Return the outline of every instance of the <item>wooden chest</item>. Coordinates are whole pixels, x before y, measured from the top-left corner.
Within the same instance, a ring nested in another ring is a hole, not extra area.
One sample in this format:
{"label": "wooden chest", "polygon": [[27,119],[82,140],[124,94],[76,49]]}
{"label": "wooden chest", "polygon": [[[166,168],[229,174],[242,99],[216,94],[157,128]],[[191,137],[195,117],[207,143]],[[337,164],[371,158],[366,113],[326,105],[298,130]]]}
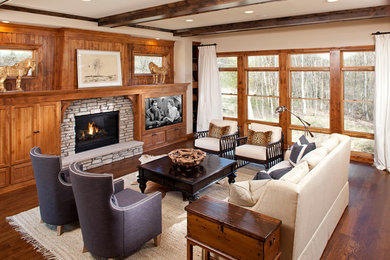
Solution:
{"label": "wooden chest", "polygon": [[271,260],[279,257],[280,229],[281,221],[265,215],[225,202],[205,196],[186,206],[187,216],[187,259],[192,259],[192,247],[195,245],[200,246],[207,251],[215,253],[229,259],[262,259]]}

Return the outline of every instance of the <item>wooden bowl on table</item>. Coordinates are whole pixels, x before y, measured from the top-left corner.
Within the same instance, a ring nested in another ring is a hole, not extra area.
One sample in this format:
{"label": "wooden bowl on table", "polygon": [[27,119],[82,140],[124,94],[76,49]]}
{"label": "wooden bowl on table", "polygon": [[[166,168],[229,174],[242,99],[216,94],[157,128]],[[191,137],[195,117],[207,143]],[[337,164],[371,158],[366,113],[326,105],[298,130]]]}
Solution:
{"label": "wooden bowl on table", "polygon": [[176,149],[168,153],[168,155],[174,164],[183,167],[188,168],[196,166],[200,164],[206,156],[206,152],[203,151],[198,149],[188,148],[179,148],[181,149]]}

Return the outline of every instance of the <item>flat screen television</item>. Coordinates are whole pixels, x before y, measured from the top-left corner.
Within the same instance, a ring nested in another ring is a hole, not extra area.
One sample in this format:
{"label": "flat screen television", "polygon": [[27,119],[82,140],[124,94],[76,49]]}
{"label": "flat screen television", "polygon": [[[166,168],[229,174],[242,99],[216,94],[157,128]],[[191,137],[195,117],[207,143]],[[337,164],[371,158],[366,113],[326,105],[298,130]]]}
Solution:
{"label": "flat screen television", "polygon": [[174,124],[181,123],[183,122],[183,110],[182,106],[183,102],[183,95],[177,95],[175,96],[158,97],[148,98],[145,99],[145,130],[147,130]]}

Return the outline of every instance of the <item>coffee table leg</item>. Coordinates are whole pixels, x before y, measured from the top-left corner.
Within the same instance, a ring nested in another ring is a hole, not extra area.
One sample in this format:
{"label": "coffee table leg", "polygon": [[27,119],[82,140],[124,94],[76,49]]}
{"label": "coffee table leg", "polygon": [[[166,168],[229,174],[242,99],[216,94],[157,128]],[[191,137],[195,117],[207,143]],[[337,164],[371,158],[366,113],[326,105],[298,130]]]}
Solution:
{"label": "coffee table leg", "polygon": [[196,200],[199,199],[199,195],[198,193],[192,194],[187,193],[186,195],[189,202],[190,203],[191,203]]}
{"label": "coffee table leg", "polygon": [[147,180],[145,177],[144,179],[143,172],[142,170],[139,170],[139,173],[137,182],[139,183],[139,187],[142,193],[144,193],[144,192],[146,188],[146,184]]}
{"label": "coffee table leg", "polygon": [[236,171],[234,171],[228,176],[228,180],[229,184],[236,182],[235,181],[235,177],[237,176]]}

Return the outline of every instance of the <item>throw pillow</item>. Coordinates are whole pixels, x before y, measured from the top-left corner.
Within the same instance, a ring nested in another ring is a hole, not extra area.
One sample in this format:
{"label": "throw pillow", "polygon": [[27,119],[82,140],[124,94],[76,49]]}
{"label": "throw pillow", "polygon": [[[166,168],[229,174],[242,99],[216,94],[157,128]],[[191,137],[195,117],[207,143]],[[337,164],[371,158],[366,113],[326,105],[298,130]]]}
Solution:
{"label": "throw pillow", "polygon": [[267,170],[262,170],[260,171],[254,176],[253,180],[271,179],[273,178],[265,171]]}
{"label": "throw pillow", "polygon": [[310,170],[311,170],[320,163],[322,159],[324,159],[329,152],[327,148],[325,147],[319,147],[305,155],[302,159],[301,161],[307,161]]}
{"label": "throw pillow", "polygon": [[261,146],[265,146],[269,143],[271,142],[272,131],[260,132],[254,131],[250,129],[248,129],[248,139],[247,143],[249,144]]}
{"label": "throw pillow", "polygon": [[271,172],[269,172],[269,174],[272,178],[273,179],[279,179],[289,172],[294,168],[292,167],[286,167],[288,168],[283,168],[275,170]]}
{"label": "throw pillow", "polygon": [[281,180],[296,184],[300,182],[309,172],[310,171],[308,165],[306,161],[303,161],[296,166],[289,172],[282,177]]}
{"label": "throw pillow", "polygon": [[229,134],[230,130],[230,126],[225,126],[219,127],[217,126],[212,123],[210,123],[209,128],[209,137],[212,137],[220,139],[222,136],[227,135]]}
{"label": "throw pillow", "polygon": [[298,140],[297,142],[299,145],[308,144],[310,143],[305,135],[302,135]]}
{"label": "throw pillow", "polygon": [[303,156],[304,156],[311,151],[312,151],[317,148],[315,143],[312,143],[302,144],[300,140],[297,141],[299,142],[297,142],[292,146],[289,160],[288,161],[294,166],[298,164],[301,160]]}

